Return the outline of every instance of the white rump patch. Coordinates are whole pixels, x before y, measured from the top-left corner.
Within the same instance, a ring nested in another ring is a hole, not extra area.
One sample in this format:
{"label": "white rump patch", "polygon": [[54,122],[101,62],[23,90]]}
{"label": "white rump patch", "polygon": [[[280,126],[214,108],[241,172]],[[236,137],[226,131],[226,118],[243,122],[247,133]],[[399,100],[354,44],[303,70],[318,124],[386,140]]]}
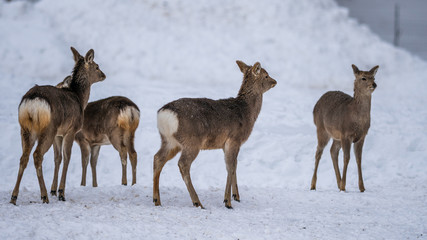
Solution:
{"label": "white rump patch", "polygon": [[170,146],[171,148],[180,145],[177,141],[173,135],[177,132],[179,123],[178,118],[176,113],[172,111],[167,109],[163,109],[158,112],[157,119],[157,126],[160,133],[165,137],[169,144],[174,146]]}
{"label": "white rump patch", "polygon": [[50,106],[46,100],[39,98],[32,99],[26,99],[20,104],[18,112],[19,120],[20,124],[30,130],[34,130],[38,131],[42,130],[50,123],[51,115],[51,110]]}
{"label": "white rump patch", "polygon": [[139,123],[140,113],[136,108],[129,106],[128,106],[123,109],[120,112],[118,116],[118,125],[126,129],[136,129]]}

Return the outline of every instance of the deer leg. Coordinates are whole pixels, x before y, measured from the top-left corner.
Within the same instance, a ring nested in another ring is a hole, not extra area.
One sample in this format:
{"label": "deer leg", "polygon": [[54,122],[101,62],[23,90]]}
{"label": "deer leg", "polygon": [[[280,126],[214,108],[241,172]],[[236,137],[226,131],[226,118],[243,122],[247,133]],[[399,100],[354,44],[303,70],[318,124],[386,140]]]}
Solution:
{"label": "deer leg", "polygon": [[43,201],[43,203],[49,203],[47,192],[43,176],[42,164],[44,155],[52,145],[55,137],[53,132],[52,131],[50,132],[46,132],[39,136],[38,140],[38,144],[33,154],[34,159],[34,163],[40,188],[41,194],[41,198]]}
{"label": "deer leg", "polygon": [[317,175],[318,166],[324,149],[328,142],[330,138],[328,134],[322,129],[317,128],[317,133],[318,143],[317,148],[315,156],[315,166],[311,184],[311,190],[315,190],[316,189]]}
{"label": "deer leg", "polygon": [[167,142],[162,138],[162,143],[161,147],[157,153],[155,154],[153,162],[153,201],[155,204],[155,206],[160,206],[161,204],[159,190],[159,182],[160,174],[166,162],[173,158],[181,149],[180,148],[176,146],[172,148],[167,147],[169,146]]}
{"label": "deer leg", "polygon": [[123,137],[124,133],[123,130],[119,129],[121,130],[114,131],[110,138],[110,141],[114,147],[119,153],[121,161],[122,167],[122,185],[127,185],[127,150],[124,141]]}
{"label": "deer leg", "polygon": [[341,191],[345,191],[346,181],[346,176],[348,164],[350,159],[350,155],[351,143],[350,141],[346,139],[347,140],[341,140],[342,149],[343,149],[344,160],[343,173],[341,181],[340,189]]}
{"label": "deer leg", "polygon": [[29,156],[33,147],[35,143],[35,137],[28,131],[21,129],[21,140],[23,153],[20,159],[19,171],[18,174],[16,183],[13,191],[12,194],[10,203],[16,205],[16,201],[19,193],[20,182],[21,182],[24,171],[27,165],[29,160]]}
{"label": "deer leg", "polygon": [[79,144],[81,152],[82,169],[82,173],[81,186],[86,186],[87,167],[89,162],[90,148],[91,150],[89,143],[85,141],[80,141]]}
{"label": "deer leg", "polygon": [[231,186],[233,183],[233,192],[236,193],[237,187],[237,182],[233,182],[235,181],[235,176],[237,164],[237,158],[239,150],[239,146],[234,146],[230,143],[227,142],[225,145],[224,150],[226,164],[227,172],[227,180],[224,197],[224,201],[225,207],[230,208],[232,208],[231,203]]}
{"label": "deer leg", "polygon": [[63,201],[65,201],[65,192],[66,178],[68,169],[69,161],[70,163],[71,153],[72,147],[75,136],[75,132],[67,133],[64,137],[64,150],[63,148],[64,163],[62,173],[61,180],[58,191],[58,200]]}
{"label": "deer leg", "polygon": [[52,196],[56,196],[57,194],[58,178],[58,174],[61,162],[62,162],[62,147],[63,137],[61,136],[56,136],[54,139],[53,145],[54,153],[54,161],[55,165],[54,172],[54,176],[51,187],[51,192],[50,192]]}
{"label": "deer leg", "polygon": [[197,156],[200,150],[196,149],[183,149],[182,153],[178,162],[178,165],[183,179],[186,185],[194,206],[199,208],[199,206],[203,209],[204,209],[192,184],[190,173],[191,164]]}
{"label": "deer leg", "polygon": [[362,158],[362,152],[364,141],[364,137],[354,144],[354,151],[358,168],[359,183],[359,188],[360,192],[364,192],[365,190],[364,184],[363,181],[361,164]]}
{"label": "deer leg", "polygon": [[100,149],[101,146],[99,145],[95,145],[91,147],[90,161],[91,165],[92,175],[92,185],[93,187],[97,187],[98,186],[97,181],[96,167]]}
{"label": "deer leg", "polygon": [[136,174],[137,158],[137,154],[134,147],[134,133],[131,133],[126,144],[127,146],[128,153],[132,168],[132,185],[136,184]]}
{"label": "deer leg", "polygon": [[[232,189],[233,195],[232,195],[234,200],[238,202],[240,202],[240,197],[238,189],[236,173],[236,169],[235,168],[232,180]],[[237,166],[237,160],[236,162],[236,168]]]}
{"label": "deer leg", "polygon": [[341,176],[340,174],[338,161],[339,151],[341,148],[341,144],[339,140],[333,140],[333,142],[330,151],[331,157],[333,164],[336,176],[336,179],[338,188],[340,188],[341,180]]}

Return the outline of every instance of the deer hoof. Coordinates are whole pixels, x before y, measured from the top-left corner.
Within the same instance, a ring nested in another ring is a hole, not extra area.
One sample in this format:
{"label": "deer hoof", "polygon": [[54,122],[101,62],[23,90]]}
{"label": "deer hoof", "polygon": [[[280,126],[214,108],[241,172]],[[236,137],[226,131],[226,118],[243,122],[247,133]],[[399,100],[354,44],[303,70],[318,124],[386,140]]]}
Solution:
{"label": "deer hoof", "polygon": [[41,200],[44,201],[42,202],[48,204],[49,202],[48,197],[46,196],[41,196]]}
{"label": "deer hoof", "polygon": [[160,206],[161,204],[160,200],[156,199],[153,199],[153,201],[155,205],[156,206]]}
{"label": "deer hoof", "polygon": [[65,197],[63,196],[59,196],[58,199],[60,201],[66,201]]}
{"label": "deer hoof", "polygon": [[16,205],[17,196],[12,196],[11,199],[10,203],[14,205]]}
{"label": "deer hoof", "polygon": [[235,201],[240,202],[240,197],[235,194],[233,194],[233,198]]}
{"label": "deer hoof", "polygon": [[232,207],[228,200],[226,199],[225,198],[224,203],[226,208],[231,209],[232,209]]}
{"label": "deer hoof", "polygon": [[194,201],[193,206],[197,207],[201,207],[199,208],[203,209],[205,208],[201,205],[202,204],[198,202],[195,202]]}
{"label": "deer hoof", "polygon": [[51,196],[57,196],[57,192],[54,190],[53,190],[50,192]]}

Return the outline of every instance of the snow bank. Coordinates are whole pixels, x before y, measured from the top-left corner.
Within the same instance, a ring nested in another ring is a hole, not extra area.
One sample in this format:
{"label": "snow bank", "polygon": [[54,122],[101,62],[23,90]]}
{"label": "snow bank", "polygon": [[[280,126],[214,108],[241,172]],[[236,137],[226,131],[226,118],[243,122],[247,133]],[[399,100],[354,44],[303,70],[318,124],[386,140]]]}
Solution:
{"label": "snow bank", "polygon": [[[136,135],[136,147],[138,154],[138,194],[143,195],[144,208],[151,208],[152,159],[160,144],[156,126],[156,112],[163,104],[181,97],[195,97],[224,98],[237,95],[242,77],[234,60],[240,59],[249,64],[259,61],[278,83],[276,87],[265,94],[263,108],[250,138],[241,149],[237,173],[239,184],[249,194],[244,197],[259,201],[259,195],[271,190],[277,193],[270,195],[287,202],[274,201],[282,212],[285,208],[289,216],[298,213],[286,207],[289,201],[305,202],[314,197],[308,191],[313,169],[316,144],[315,128],[312,122],[312,108],[322,93],[328,90],[341,90],[351,94],[353,83],[351,63],[364,70],[378,64],[380,68],[376,77],[378,86],[373,95],[371,128],[366,140],[363,155],[363,170],[366,188],[372,199],[367,202],[375,202],[375,192],[387,201],[398,204],[389,193],[394,191],[409,195],[408,208],[422,206],[419,199],[425,197],[427,141],[426,118],[427,63],[382,41],[369,30],[348,17],[347,10],[339,7],[331,0],[309,1],[252,0],[242,1],[191,1],[69,0],[65,1],[43,0],[36,3],[20,1],[10,3],[0,2],[0,93],[2,97],[0,120],[1,135],[0,158],[0,197],[6,202],[14,185],[21,153],[17,109],[21,96],[34,84],[56,84],[72,71],[73,61],[69,47],[74,46],[83,54],[92,47],[95,51],[95,60],[107,76],[106,81],[92,85],[91,100],[117,95],[127,96],[141,108],[141,123]],[[120,184],[121,168],[118,153],[110,146],[102,147],[98,164],[98,177],[99,191],[79,187],[81,174],[79,149],[75,143],[67,180],[67,193],[78,206],[86,206],[80,200],[86,190],[96,197],[110,197]],[[222,151],[203,151],[192,165],[192,178],[202,202],[212,196],[217,198],[216,204],[220,205],[226,178],[226,174]],[[191,204],[174,158],[166,165],[162,173],[160,188],[164,204],[175,205],[173,198],[179,198],[182,206]],[[342,194],[335,194],[336,184],[329,153],[326,149],[318,171],[319,196],[325,203],[330,198],[340,198]],[[18,204],[38,199],[39,189],[34,169],[30,163],[23,178]],[[348,171],[347,189],[353,194],[357,194],[357,171],[353,154]],[[53,172],[53,155],[51,150],[46,156],[43,165],[46,183],[49,188]],[[400,232],[402,237],[426,227],[418,217],[412,218],[408,211],[408,226],[415,223],[416,229],[406,228]],[[387,226],[392,229],[395,224],[386,221],[391,215],[378,211],[381,224],[367,226],[375,230]],[[297,232],[296,228],[281,229],[268,232],[256,232],[254,236],[278,236],[285,231]],[[62,207],[55,204],[48,214],[54,214],[56,207],[63,209],[73,208],[69,202]],[[125,194],[123,204],[134,205],[131,194]],[[9,204],[0,204],[3,214],[11,213]],[[198,216],[199,211],[184,209],[184,215]],[[205,236],[229,239],[214,231]],[[167,216],[177,217],[183,212],[178,208]],[[88,236],[101,237],[105,235],[93,230]],[[350,197],[350,203],[356,203],[362,195]],[[320,236],[311,232],[301,237],[315,238]],[[37,214],[32,209],[46,206],[29,206],[29,214]],[[258,211],[263,211],[264,204],[252,205]],[[214,225],[222,222],[221,217],[207,223]],[[111,217],[108,212],[97,212],[102,217]],[[250,228],[250,223],[245,222],[239,227]],[[292,221],[273,217],[271,221]],[[167,233],[167,227],[162,230],[165,236],[175,236]],[[354,238],[363,230],[360,224]],[[294,221],[300,223],[307,220],[303,217]],[[296,192],[295,200],[287,195]],[[241,207],[250,213],[251,207]],[[2,224],[0,228],[4,230],[8,225]],[[267,220],[266,225],[276,226]],[[427,213],[424,205],[420,211]],[[94,205],[100,208],[104,202]]]}

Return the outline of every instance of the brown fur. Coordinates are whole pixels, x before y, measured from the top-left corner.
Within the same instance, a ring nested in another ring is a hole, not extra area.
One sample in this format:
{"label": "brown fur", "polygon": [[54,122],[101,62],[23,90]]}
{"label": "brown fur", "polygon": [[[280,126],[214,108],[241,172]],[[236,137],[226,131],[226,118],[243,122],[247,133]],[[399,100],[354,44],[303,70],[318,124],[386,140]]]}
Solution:
{"label": "brown fur", "polygon": [[122,167],[122,185],[127,185],[126,169],[127,167],[127,156],[128,154],[132,167],[132,185],[136,184],[136,176],[137,154],[134,148],[134,142],[135,132],[139,124],[140,112],[136,104],[127,98],[119,96],[115,96],[89,103],[85,111],[84,123],[82,129],[76,135],[75,139],[81,148],[82,160],[82,178],[81,185],[86,186],[86,171],[90,155],[90,160],[92,172],[92,186],[97,188],[96,168],[100,147],[101,145],[112,144],[114,148],[118,151],[121,159]]}
{"label": "brown fur", "polygon": [[22,128],[28,131],[32,131],[37,133],[41,133],[49,124],[51,120],[51,110],[49,105],[42,99],[36,97],[35,101],[27,101],[22,104],[19,109],[19,122]]}
{"label": "brown fur", "polygon": [[184,98],[168,103],[158,111],[158,126],[162,141],[161,148],[154,157],[153,172],[153,200],[156,205],[160,205],[159,184],[160,173],[165,163],[182,150],[182,154],[178,163],[182,177],[185,182],[194,206],[202,206],[191,182],[190,173],[191,164],[202,149],[223,149],[225,156],[228,174],[224,200],[225,206],[231,209],[231,186],[233,190],[233,196],[235,200],[240,201],[237,185],[236,173],[237,157],[240,147],[248,138],[261,109],[263,94],[278,83],[269,76],[267,72],[257,63],[252,67],[240,61],[236,61],[244,76],[242,85],[236,98],[213,100],[205,98]]}
{"label": "brown fur", "polygon": [[[349,162],[351,143],[354,143],[354,149],[358,166],[359,182],[359,189],[362,193],[365,190],[362,176],[361,163],[362,150],[364,141],[370,126],[371,95],[376,87],[375,76],[378,66],[373,67],[370,71],[361,71],[354,65],[352,65],[355,77],[354,86],[354,96],[352,97],[340,91],[333,91],[325,93],[318,101],[315,106],[313,112],[314,122],[316,126],[318,143],[315,159],[315,167],[311,186],[311,190],[316,190],[317,172],[318,165],[324,148],[327,144],[330,138],[333,138],[333,143],[330,151],[335,171],[338,188],[345,192],[347,166]],[[338,164],[338,154],[341,147],[343,148],[344,156],[344,162],[343,175],[341,179]]]}
{"label": "brown fur", "polygon": [[[69,88],[60,89],[52,86],[36,86],[30,89],[22,98],[19,108],[19,119],[21,126],[21,136],[23,152],[20,161],[20,165],[16,184],[12,194],[11,203],[15,204],[18,196],[20,183],[25,169],[28,163],[30,153],[36,141],[38,141],[38,145],[33,155],[41,193],[41,197],[44,203],[49,202],[43,177],[42,164],[44,155],[53,143],[57,141],[61,137],[61,142],[55,145],[62,149],[64,145],[64,163],[60,186],[58,191],[60,200],[65,200],[64,192],[65,188],[66,176],[71,153],[72,144],[76,132],[81,128],[83,121],[83,112],[89,98],[90,91],[90,87],[93,83],[104,80],[105,76],[98,66],[93,60],[94,56],[94,51],[90,49],[84,58],[75,49],[71,47],[75,63],[72,77]],[[55,172],[54,181],[52,184],[51,193],[56,195],[57,185],[57,174],[62,157],[57,155],[55,150]],[[62,144],[62,138],[64,138],[64,144]]]}

